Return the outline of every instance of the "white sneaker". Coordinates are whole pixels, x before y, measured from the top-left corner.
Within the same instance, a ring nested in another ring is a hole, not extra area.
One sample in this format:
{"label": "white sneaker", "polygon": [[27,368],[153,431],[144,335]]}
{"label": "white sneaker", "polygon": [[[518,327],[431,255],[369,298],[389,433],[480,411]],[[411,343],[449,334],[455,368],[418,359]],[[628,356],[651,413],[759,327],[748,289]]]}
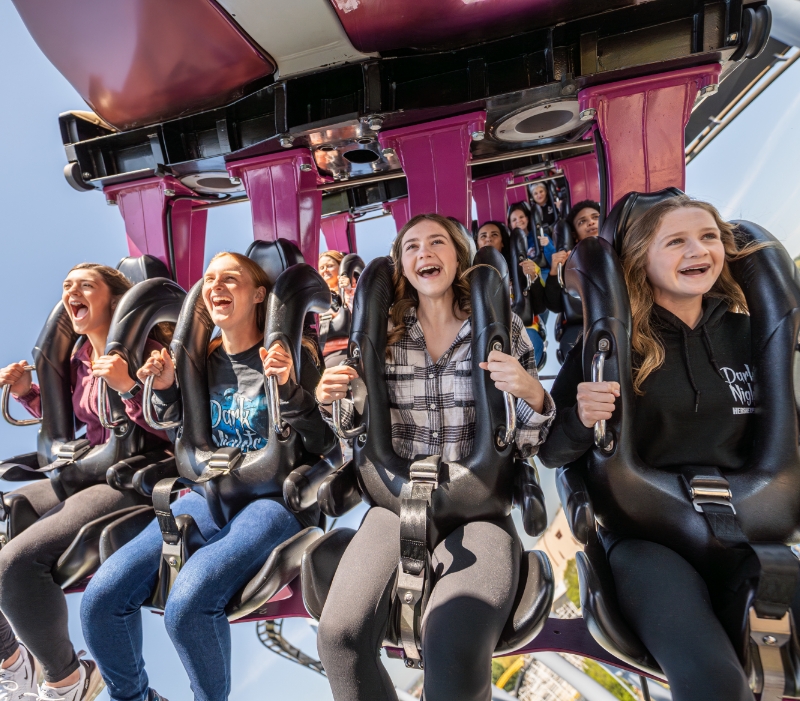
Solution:
{"label": "white sneaker", "polygon": [[29,697],[35,697],[36,701],[92,701],[101,693],[105,686],[96,663],[90,660],[79,660],[80,677],[78,682],[68,687],[54,688],[49,686],[45,683],[38,687],[38,694],[25,694]]}
{"label": "white sneaker", "polygon": [[19,646],[21,663],[14,672],[9,669],[0,669],[0,701],[22,701],[24,696],[37,690],[37,686],[41,678],[41,669],[37,660],[21,643]]}

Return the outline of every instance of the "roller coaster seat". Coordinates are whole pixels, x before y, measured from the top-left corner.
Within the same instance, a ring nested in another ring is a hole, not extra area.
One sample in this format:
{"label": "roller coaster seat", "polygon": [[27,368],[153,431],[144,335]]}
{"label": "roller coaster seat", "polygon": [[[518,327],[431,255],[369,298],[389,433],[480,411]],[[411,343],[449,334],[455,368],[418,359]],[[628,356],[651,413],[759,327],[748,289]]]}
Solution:
{"label": "roller coaster seat", "polygon": [[[471,281],[473,338],[472,343],[472,382],[476,405],[476,434],[471,455],[441,467],[437,456],[411,462],[399,457],[392,447],[387,389],[384,378],[388,312],[393,300],[392,261],[386,257],[373,260],[365,269],[356,293],[349,363],[356,368],[367,392],[362,411],[356,408],[354,459],[328,477],[317,490],[317,499],[325,514],[339,516],[360,501],[359,494],[371,505],[379,505],[400,515],[402,532],[409,494],[415,494],[421,470],[437,470],[436,485],[430,493],[430,511],[424,533],[417,536],[430,551],[452,530],[467,521],[507,517],[513,504],[522,508],[524,528],[532,535],[541,534],[547,523],[545,507],[535,468],[526,461],[514,461],[512,440],[507,437],[505,427],[513,421],[503,410],[514,398],[504,398],[477,365],[497,345],[510,350],[510,310],[506,264],[501,254],[490,246],[478,250]],[[515,607],[500,645],[502,649],[516,649],[531,640],[542,628],[553,596],[552,571],[543,553],[524,553]],[[352,533],[332,531],[306,552],[302,582],[307,609],[319,615],[335,571]],[[388,632],[388,644],[396,645],[402,636],[402,625]],[[416,658],[407,636],[403,645],[409,662]],[[422,612],[418,606],[414,615],[417,626]]]}
{"label": "roller coaster seat", "polygon": [[[169,272],[162,262],[149,256],[123,258],[118,267],[135,285],[117,304],[105,352],[117,352],[125,357],[132,372],[141,365],[144,348],[149,332],[155,324],[165,321],[175,321],[185,292],[166,278]],[[70,462],[64,458],[68,441],[59,448],[55,459],[63,464],[52,471],[32,472],[47,458],[41,454],[42,432],[55,435],[65,416],[71,416],[71,393],[62,393],[60,405],[54,400],[45,379],[52,379],[52,358],[56,353],[67,368],[74,341],[71,324],[63,314],[59,304],[51,315],[34,352],[41,370],[43,405],[46,418],[48,410],[57,417],[55,430],[44,421],[40,434],[40,451],[8,461],[12,466],[4,475],[4,479],[55,478],[60,488],[69,494],[88,484],[69,479]],[[117,440],[122,444],[112,451],[86,450],[86,441],[72,441],[83,451],[78,459],[87,461],[95,478],[86,481],[97,483],[104,476],[111,486],[121,490],[134,488],[133,481],[139,482],[151,476],[155,467],[159,473],[169,474],[175,471],[174,459],[167,447],[156,447],[143,452],[142,430],[126,419],[114,418],[119,425],[112,429],[111,441]],[[131,530],[131,515],[135,512],[141,516],[135,523],[144,527],[141,515],[147,514],[149,520],[153,518],[151,506],[142,505],[123,508],[85,524],[55,565],[54,578],[64,589],[72,590],[96,570],[101,561],[100,534],[108,530],[112,542],[119,547],[137,534]],[[38,520],[38,516],[23,493],[12,492],[1,495],[6,526],[5,540],[13,538]],[[109,396],[113,417],[118,400],[115,392]],[[92,452],[101,454],[92,463]],[[29,469],[13,468],[21,463]],[[69,391],[69,372],[65,382]]]}
{"label": "roller coaster seat", "polygon": [[[657,664],[620,614],[606,553],[596,538],[596,523],[619,535],[644,538],[673,548],[700,571],[715,564],[727,545],[749,546],[757,556],[765,586],[773,588],[771,600],[764,596],[758,580],[746,583],[737,594],[741,606],[730,607],[720,616],[755,691],[770,699],[800,694],[797,634],[785,599],[794,592],[798,564],[787,545],[797,542],[800,519],[800,463],[794,381],[800,314],[800,283],[792,259],[767,231],[749,222],[735,222],[743,240],[770,244],[731,265],[731,272],[744,291],[751,314],[752,358],[758,380],[757,396],[768,397],[756,416],[753,457],[749,468],[732,472],[707,469],[684,478],[678,473],[656,470],[644,464],[636,453],[630,432],[635,408],[630,369],[630,306],[617,254],[631,225],[656,202],[682,193],[672,188],[654,194],[630,193],[612,209],[599,237],[579,242],[566,266],[566,285],[571,292],[580,294],[584,312],[584,376],[590,378],[590,366],[604,353],[605,379],[619,381],[622,393],[603,437],[596,427],[597,445],[577,462],[559,469],[557,481],[561,502],[574,536],[587,547],[577,558],[583,614],[591,634],[604,649],[650,675],[664,677]],[[718,491],[711,502],[704,494],[705,481]]]}
{"label": "roller coaster seat", "polygon": [[[180,567],[205,541],[193,519],[185,514],[173,518],[169,506],[174,489],[180,485],[202,485],[214,520],[222,526],[255,498],[283,496],[287,506],[297,513],[315,504],[298,493],[304,487],[315,493],[322,481],[341,464],[341,450],[338,444],[325,456],[309,454],[296,432],[273,413],[270,384],[266,387],[270,407],[271,437],[265,448],[241,454],[237,448],[216,448],[211,439],[208,392],[205,358],[212,325],[202,299],[202,280],[192,289],[187,297],[172,345],[183,402],[183,422],[176,444],[176,453],[180,477],[163,480],[154,487],[153,500],[164,540],[158,586],[146,606],[163,609]],[[301,342],[308,312],[324,312],[330,305],[330,290],[315,269],[303,263],[299,250],[291,242],[280,239],[274,242],[256,242],[248,250],[248,255],[266,271],[273,285],[265,302],[267,321],[263,345],[268,348],[277,340],[292,354],[297,375],[301,374]],[[231,621],[253,614],[299,575],[302,551],[322,534],[321,528],[307,528],[274,549],[258,574],[228,603],[227,614]]]}
{"label": "roller coaster seat", "polygon": [[558,219],[552,227],[552,241],[557,251],[569,251],[575,246],[575,236],[569,223],[563,219]]}
{"label": "roller coaster seat", "polygon": [[[340,289],[339,296],[341,300],[339,308],[335,310],[331,310],[320,316],[320,324],[319,331],[320,345],[324,351],[326,343],[331,340],[346,339],[349,335],[352,315],[350,309],[345,302],[344,295],[344,290]],[[356,254],[348,254],[342,259],[339,269],[340,276],[347,276],[351,281],[351,285],[357,282],[365,266],[363,260]]]}

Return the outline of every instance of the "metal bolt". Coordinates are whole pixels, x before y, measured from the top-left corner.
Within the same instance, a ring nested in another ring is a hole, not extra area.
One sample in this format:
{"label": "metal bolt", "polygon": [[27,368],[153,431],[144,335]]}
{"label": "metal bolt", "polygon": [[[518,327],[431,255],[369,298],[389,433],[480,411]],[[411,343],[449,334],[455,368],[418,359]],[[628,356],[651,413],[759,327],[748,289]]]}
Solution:
{"label": "metal bolt", "polygon": [[411,604],[413,601],[413,596],[411,592],[407,592],[404,596],[404,600],[406,604]]}
{"label": "metal bolt", "polygon": [[309,172],[313,170],[313,166],[312,165],[307,163],[304,163],[300,165],[300,170],[304,172]]}
{"label": "metal bolt", "polygon": [[387,158],[396,156],[396,154],[395,149],[391,148],[384,148],[382,151],[382,155]]}
{"label": "metal bolt", "polygon": [[365,433],[361,434],[358,438],[358,443],[363,446],[366,443],[367,439],[367,434]]}
{"label": "metal bolt", "polygon": [[164,189],[163,194],[167,197],[171,197],[175,196],[176,193],[174,189]]}
{"label": "metal bolt", "polygon": [[704,87],[700,90],[700,96],[712,95],[717,93],[719,88],[718,84],[711,84]]}
{"label": "metal bolt", "polygon": [[598,346],[598,350],[606,352],[611,349],[610,348],[610,343],[608,339],[604,338],[599,340]]}
{"label": "metal bolt", "polygon": [[580,111],[579,117],[581,121],[588,121],[594,119],[597,113],[596,109],[592,108],[588,108]]}
{"label": "metal bolt", "polygon": [[232,185],[239,185],[241,184],[241,180],[240,178],[231,176],[229,179]]}
{"label": "metal bolt", "polygon": [[738,33],[734,32],[735,33],[731,33],[727,38],[727,41],[730,43],[734,42],[738,40]]}
{"label": "metal bolt", "polygon": [[169,566],[173,567],[177,566],[177,558],[173,556],[170,556],[167,561]]}
{"label": "metal bolt", "polygon": [[81,172],[81,176],[84,180],[88,180],[92,179],[92,174],[89,172],[83,172],[82,174]]}
{"label": "metal bolt", "polygon": [[495,341],[492,346],[492,349],[496,351],[502,351],[502,343],[499,341]]}
{"label": "metal bolt", "polygon": [[414,667],[414,663],[413,660],[409,659],[405,659],[404,662],[406,667],[408,668],[412,668]]}
{"label": "metal bolt", "polygon": [[279,138],[279,142],[280,146],[287,149],[292,148],[294,139],[291,135],[284,135]]}
{"label": "metal bolt", "polygon": [[775,646],[778,642],[776,637],[772,635],[765,635],[762,639],[764,644],[770,646]]}
{"label": "metal bolt", "polygon": [[483,131],[475,131],[471,133],[472,140],[476,141],[480,141],[484,139],[485,137],[485,132]]}
{"label": "metal bolt", "polygon": [[118,204],[116,200],[112,199],[107,199],[106,201],[107,205],[111,206],[115,206]]}
{"label": "metal bolt", "polygon": [[367,118],[367,126],[373,131],[378,131],[382,128],[384,121],[382,116],[376,115],[372,115]]}

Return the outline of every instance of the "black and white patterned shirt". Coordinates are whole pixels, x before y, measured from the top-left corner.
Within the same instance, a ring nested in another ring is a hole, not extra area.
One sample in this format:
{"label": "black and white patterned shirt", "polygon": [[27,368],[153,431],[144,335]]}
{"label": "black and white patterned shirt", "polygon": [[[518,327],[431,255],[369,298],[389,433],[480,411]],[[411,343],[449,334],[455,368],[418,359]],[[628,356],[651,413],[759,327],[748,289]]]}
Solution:
{"label": "black and white patterned shirt", "polygon": [[[421,455],[441,455],[444,462],[455,462],[471,453],[475,432],[475,404],[472,387],[471,320],[467,319],[448,350],[434,363],[427,351],[422,327],[413,308],[406,316],[406,332],[400,340],[388,347],[385,378],[387,383],[392,427],[392,441],[395,452],[402,458],[413,459]],[[515,443],[522,457],[532,457],[545,439],[556,409],[549,393],[545,392],[543,414],[536,413],[523,399],[517,399],[517,425]],[[533,378],[538,376],[531,342],[519,317],[514,314],[512,320],[512,354]],[[342,423],[344,428],[352,427],[353,409],[350,400],[342,400]],[[330,415],[323,407],[322,416],[330,423]]]}

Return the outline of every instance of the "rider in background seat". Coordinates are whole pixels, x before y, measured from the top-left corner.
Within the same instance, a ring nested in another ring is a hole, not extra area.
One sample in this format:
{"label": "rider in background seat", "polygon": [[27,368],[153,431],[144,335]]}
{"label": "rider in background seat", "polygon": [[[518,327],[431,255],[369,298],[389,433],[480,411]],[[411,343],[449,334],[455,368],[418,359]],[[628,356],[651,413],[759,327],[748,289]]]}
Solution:
{"label": "rider in background seat", "polygon": [[[203,300],[214,324],[222,331],[209,345],[208,376],[213,440],[218,447],[238,447],[243,452],[264,448],[271,437],[264,375],[277,375],[282,418],[298,432],[308,452],[325,454],[334,444],[333,435],[320,416],[312,393],[320,374],[315,338],[303,338],[302,377],[294,378],[292,355],[279,344],[264,349],[265,298],[271,286],[262,267],[244,255],[223,252],[214,257],[204,275]],[[224,610],[229,601],[258,571],[274,548],[305,527],[318,525],[321,515],[316,507],[294,515],[279,498],[254,498],[226,524],[216,524],[204,496],[192,491],[172,504],[173,515],[191,514],[206,541],[183,565],[169,594],[164,614],[167,631],[189,676],[196,701],[226,701],[231,689],[231,629]],[[157,521],[153,521],[141,534],[111,556],[100,568],[85,591],[80,614],[85,638],[100,667],[112,701],[158,701],[159,697],[149,686],[142,652],[141,607],[155,589],[162,553],[162,535]],[[179,414],[180,393],[175,384],[175,370],[168,352],[153,353],[138,373],[140,380],[154,374],[154,403],[160,420]]]}
{"label": "rider in background seat", "polygon": [[[730,273],[728,263],[754,252],[759,246],[739,250],[734,231],[712,205],[680,196],[656,204],[631,227],[624,240],[621,261],[631,305],[633,386],[636,393],[635,419],[631,434],[640,457],[652,467],[674,471],[686,466],[708,466],[726,470],[746,468],[750,454],[756,408],[752,374],[750,322],[743,292]],[[758,572],[757,563],[747,559],[746,551],[731,548],[729,568],[700,572],[669,547],[642,539],[622,538],[601,527],[598,534],[607,553],[622,614],[667,675],[674,701],[750,701],[754,698],[734,648],[715,612],[724,608],[744,580]],[[592,448],[594,422],[610,419],[620,390],[618,382],[583,382],[583,344],[579,341],[568,355],[552,390],[558,414],[539,456],[544,465],[554,468],[576,461]],[[794,608],[796,621],[800,600],[796,595]]]}
{"label": "rider in background seat", "polygon": [[[330,313],[334,318],[339,310],[347,301],[341,299],[339,294],[340,284],[340,265],[344,257],[340,251],[330,250],[320,255],[318,262],[318,271],[328,285],[331,291],[332,303]],[[322,354],[326,366],[337,365],[346,358],[346,352],[349,341],[345,338],[334,338],[327,341],[322,349]]]}
{"label": "rider in background seat", "polygon": [[[22,643],[16,643],[5,619],[0,616],[0,656],[4,661],[0,682],[15,701],[23,696],[70,701],[88,701],[101,692],[103,684],[95,662],[78,659],[69,638],[65,595],[51,575],[55,565],[83,525],[110,512],[145,501],[133,491],[119,492],[105,483],[93,485],[67,498],[56,479],[37,480],[15,491],[25,495],[41,518],[0,549],[0,607]],[[126,361],[118,355],[103,356],[114,310],[119,300],[132,285],[118,270],[99,264],[83,263],[71,269],[63,283],[62,302],[69,315],[74,331],[85,339],[70,361],[73,412],[77,424],[86,426],[86,437],[92,446],[106,443],[111,433],[101,425],[97,412],[98,378],[103,378],[110,389],[120,392],[130,419],[146,430],[153,446],[168,441],[165,433],[153,431],[142,418],[141,393],[130,394],[138,386],[130,377]],[[10,385],[12,395],[35,417],[41,416],[39,387],[31,381],[31,372],[25,370],[26,360],[0,369],[0,385]],[[160,342],[150,338],[145,350],[159,352],[168,342],[164,328],[156,328]],[[36,687],[40,662],[45,681],[38,695]]]}
{"label": "rider in background seat", "polygon": [[[440,215],[417,215],[402,228],[392,246],[395,292],[388,332],[386,372],[394,452],[407,460],[422,455],[441,455],[442,462],[454,461],[470,453],[475,435],[475,402],[472,389],[470,284],[466,274],[471,254],[456,225]],[[503,521],[474,521],[455,529],[433,550],[434,585],[422,626],[422,644],[425,663],[425,700],[430,701],[483,701],[491,695],[491,657],[511,609],[517,581],[521,545],[510,518]],[[387,625],[400,553],[400,519],[394,512],[382,507],[371,507],[340,562],[318,626],[318,648],[336,701],[397,701],[394,686],[380,660],[379,651]],[[537,378],[533,350],[518,316],[512,317],[511,356],[493,350],[481,367],[490,374],[497,388],[517,397],[518,422],[515,446],[524,457],[534,455],[553,416],[550,399]],[[349,382],[357,376],[350,366],[327,368],[315,393],[327,421],[332,401],[345,399]],[[343,427],[352,426],[352,403],[342,401]]]}
{"label": "rider in background seat", "polygon": [[[508,225],[510,230],[519,229],[526,233],[528,248],[528,257],[538,266],[543,282],[547,279],[551,266],[550,259],[555,252],[555,248],[549,237],[539,232],[532,217],[530,208],[527,202],[520,202],[510,206],[508,217]],[[530,274],[526,269],[526,274]]]}

